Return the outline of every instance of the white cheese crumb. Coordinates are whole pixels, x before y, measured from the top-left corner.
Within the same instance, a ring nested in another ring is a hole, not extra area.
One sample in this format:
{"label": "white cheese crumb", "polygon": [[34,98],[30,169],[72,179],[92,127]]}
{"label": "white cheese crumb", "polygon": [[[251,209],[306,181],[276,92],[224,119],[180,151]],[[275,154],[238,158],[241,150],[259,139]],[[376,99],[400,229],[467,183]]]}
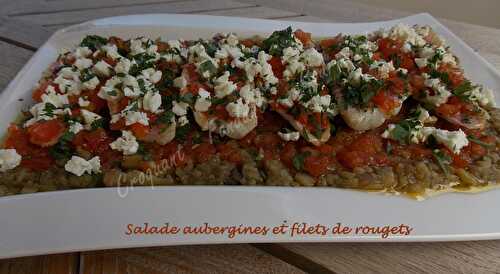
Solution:
{"label": "white cheese crumb", "polygon": [[177,116],[183,116],[187,114],[188,103],[182,102],[173,101],[173,105],[172,110]]}
{"label": "white cheese crumb", "polygon": [[143,102],[143,107],[144,109],[153,113],[156,113],[159,109],[162,103],[161,96],[158,92],[149,91],[144,95]]}
{"label": "white cheese crumb", "polygon": [[230,116],[236,118],[245,118],[248,116],[250,109],[248,105],[243,102],[242,98],[239,98],[236,102],[232,102],[226,105],[226,109]]}
{"label": "white cheese crumb", "polygon": [[205,90],[200,88],[198,92],[199,97],[197,99],[194,106],[195,111],[202,112],[207,112],[211,105],[211,100],[210,96],[211,96],[209,92]]}
{"label": "white cheese crumb", "polygon": [[225,72],[222,76],[218,77],[215,81],[215,89],[214,87],[215,92],[215,96],[218,98],[222,98],[232,93],[238,87],[233,82],[229,80],[230,73],[226,70]]}
{"label": "white cheese crumb", "polygon": [[125,58],[121,58],[117,64],[116,64],[114,69],[116,73],[120,73],[127,74],[129,71],[131,66],[131,62],[129,59]]}
{"label": "white cheese crumb", "polygon": [[300,133],[298,132],[290,132],[286,133],[278,132],[279,137],[283,140],[286,141],[297,141],[300,137]]}
{"label": "white cheese crumb", "polygon": [[96,156],[89,160],[88,161],[78,156],[72,156],[72,157],[65,165],[65,170],[77,176],[81,176],[85,173],[92,174],[92,173],[97,174],[101,172],[101,167],[100,160],[98,156]]}
{"label": "white cheese crumb", "polygon": [[94,72],[100,76],[107,77],[109,77],[111,72],[110,68],[112,67],[107,63],[103,61],[98,61],[94,66],[93,68]]}
{"label": "white cheese crumb", "polygon": [[83,70],[92,66],[93,63],[91,59],[85,58],[80,58],[82,59],[77,59],[74,64],[74,66],[78,68],[78,70],[82,71]]}
{"label": "white cheese crumb", "polygon": [[114,150],[115,150],[123,152],[123,155],[132,155],[136,153],[139,147],[139,145],[137,141],[136,142],[136,137],[129,131],[122,131],[122,137],[117,138],[115,141],[110,144],[110,147]]}
{"label": "white cheese crumb", "polygon": [[15,149],[0,149],[0,172],[5,172],[5,171],[13,169],[19,165],[22,159],[21,155],[19,155]]}
{"label": "white cheese crumb", "polygon": [[89,90],[94,90],[98,86],[100,82],[98,78],[94,76],[94,77],[89,80],[85,82],[83,82],[83,88]]}
{"label": "white cheese crumb", "polygon": [[80,132],[80,131],[84,129],[83,125],[82,124],[78,122],[72,121],[71,123],[70,121],[69,131],[74,134],[76,134]]}
{"label": "white cheese crumb", "polygon": [[92,112],[85,109],[81,109],[81,113],[83,117],[83,119],[85,123],[85,127],[89,130],[92,124],[92,123],[102,118],[101,116],[97,114]]}
{"label": "white cheese crumb", "polygon": [[182,76],[180,76],[176,78],[173,80],[173,84],[175,88],[176,87],[180,89],[182,89],[186,87],[187,85],[187,80]]}
{"label": "white cheese crumb", "polygon": [[147,114],[143,112],[131,111],[127,111],[125,115],[125,122],[126,126],[128,126],[137,123],[147,126],[149,125],[149,120]]}

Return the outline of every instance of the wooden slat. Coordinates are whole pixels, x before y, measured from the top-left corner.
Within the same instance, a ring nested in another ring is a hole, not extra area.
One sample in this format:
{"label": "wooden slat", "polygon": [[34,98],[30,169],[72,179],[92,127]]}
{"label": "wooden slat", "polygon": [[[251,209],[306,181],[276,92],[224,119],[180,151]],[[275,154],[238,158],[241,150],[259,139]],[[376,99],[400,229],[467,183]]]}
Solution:
{"label": "wooden slat", "polygon": [[76,11],[69,11],[59,12],[55,14],[49,13],[29,15],[13,16],[15,18],[20,18],[41,26],[48,26],[57,24],[74,23],[78,23],[89,20],[105,17],[122,15],[146,13],[174,13],[197,12],[211,11],[247,7],[256,5],[235,2],[230,0],[214,0],[210,1],[196,0],[191,1],[177,2],[155,4],[151,4],[136,6],[131,6],[108,8],[101,8],[89,11],[88,10]]}
{"label": "wooden slat", "polygon": [[134,274],[148,273],[149,274],[172,273],[305,273],[299,269],[249,245],[214,245],[210,246],[188,246],[153,248],[147,248],[124,250],[103,251],[82,253],[80,264],[81,274],[119,274],[123,273]]}
{"label": "wooden slat", "polygon": [[[194,13],[198,14],[224,16],[249,17],[247,18],[271,18],[269,19],[278,18],[289,18],[287,17],[295,18],[300,15],[296,13],[277,9],[265,7],[257,6],[252,6],[248,7],[233,9],[226,9],[197,12]],[[57,24],[44,27],[48,30],[52,32],[65,27],[73,23],[65,23],[63,24]]]}
{"label": "wooden slat", "polygon": [[24,15],[44,13],[56,13],[61,11],[82,10],[80,11],[101,8],[108,8],[124,6],[128,6],[132,7],[136,6],[172,2],[180,2],[186,0],[105,0],[107,1],[99,0],[89,0],[83,1],[79,0],[77,1],[71,0],[53,1],[27,0],[23,0],[22,6],[14,1],[9,1],[6,6],[3,7],[1,13],[9,15]]}
{"label": "wooden slat", "polygon": [[25,21],[13,19],[5,17],[0,17],[0,40],[10,42],[18,45],[32,50],[39,47],[41,45],[49,38],[51,32],[44,28],[35,24],[26,22]]}
{"label": "wooden slat", "polygon": [[497,273],[500,269],[500,241],[480,241],[476,242],[425,243],[397,243],[355,244],[284,244],[283,246],[292,252],[299,254],[337,273],[385,273],[389,272],[394,273]]}
{"label": "wooden slat", "polygon": [[0,41],[0,60],[2,60],[2,64],[0,67],[0,92],[6,87],[8,83],[16,74],[18,72],[31,56],[33,52],[13,45],[5,42]]}
{"label": "wooden slat", "polygon": [[253,18],[277,18],[293,16],[299,16],[300,14],[293,12],[272,8],[260,6],[255,7],[241,8],[236,9],[224,10],[211,11],[201,12],[195,12],[198,14],[214,15],[223,16],[231,16]]}
{"label": "wooden slat", "polygon": [[70,253],[66,254],[60,254],[43,256],[25,257],[21,258],[0,260],[0,274],[74,274],[78,273],[78,265],[79,257],[77,253]]}

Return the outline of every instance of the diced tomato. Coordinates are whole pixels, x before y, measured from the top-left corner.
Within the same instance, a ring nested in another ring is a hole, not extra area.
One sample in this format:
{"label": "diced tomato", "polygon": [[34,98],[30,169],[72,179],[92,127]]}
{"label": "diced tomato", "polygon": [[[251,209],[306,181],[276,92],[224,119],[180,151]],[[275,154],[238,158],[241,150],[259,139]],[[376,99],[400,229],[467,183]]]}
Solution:
{"label": "diced tomato", "polygon": [[254,45],[255,45],[255,41],[252,39],[244,39],[239,41],[241,42],[240,43],[245,46],[245,47],[250,48]]}
{"label": "diced tomato", "polygon": [[162,147],[163,148],[162,159],[167,160],[170,166],[177,167],[181,167],[186,165],[190,159],[189,156],[184,149],[178,142],[174,141],[173,141]]}
{"label": "diced tomato", "polygon": [[192,83],[190,82],[198,81],[200,77],[199,73],[198,73],[195,65],[191,63],[189,64],[184,65],[184,68],[187,72],[187,76],[189,77],[188,82]]}
{"label": "diced tomato", "polygon": [[292,168],[293,166],[293,159],[297,152],[295,145],[293,142],[288,142],[281,151],[280,155],[280,159],[287,167]]}
{"label": "diced tomato", "polygon": [[315,177],[317,177],[321,175],[326,173],[328,171],[328,167],[330,164],[330,159],[327,155],[314,156],[310,155],[312,156],[307,157],[304,162],[304,170],[311,175]]}
{"label": "diced tomato", "polygon": [[441,104],[440,106],[436,108],[436,112],[442,116],[447,117],[453,116],[460,112],[462,107],[460,104],[452,104],[444,103],[446,104]]}
{"label": "diced tomato", "polygon": [[294,33],[295,37],[298,39],[303,43],[301,44],[307,45],[312,42],[311,35],[311,33],[305,32],[300,29],[297,29]]}
{"label": "diced tomato", "polygon": [[231,145],[232,144],[220,144],[216,147],[221,159],[238,165],[242,163],[243,161],[242,157],[239,150]]}
{"label": "diced tomato", "polygon": [[407,69],[408,71],[412,71],[416,69],[413,57],[408,54],[399,53],[397,56],[397,59],[398,57],[400,63],[399,66],[401,68]]}
{"label": "diced tomato", "polygon": [[33,91],[32,95],[32,99],[37,102],[41,102],[42,100],[41,98],[47,88],[49,84],[48,80],[47,82],[42,83],[38,88]]}
{"label": "diced tomato", "polygon": [[95,90],[91,91],[88,95],[88,100],[90,101],[90,105],[88,108],[89,110],[93,112],[98,113],[107,106],[107,101],[97,96],[98,93],[100,89],[101,85],[98,85]]}
{"label": "diced tomato", "polygon": [[373,133],[365,133],[354,139],[351,143],[340,150],[337,154],[337,160],[344,166],[351,169],[368,165],[384,165],[388,163],[388,159],[383,151],[383,145],[381,137],[377,134]]}
{"label": "diced tomato", "polygon": [[402,45],[402,43],[388,38],[383,38],[378,41],[378,47],[379,51],[383,54],[384,59],[390,59],[391,56],[396,54],[400,52],[400,49]]}
{"label": "diced tomato", "polygon": [[215,106],[215,116],[220,119],[222,120],[226,120],[230,118],[229,114],[226,109],[224,105],[223,104],[219,104]]}
{"label": "diced tomato", "polygon": [[285,70],[285,66],[283,65],[280,57],[276,56],[273,56],[268,62],[271,66],[274,74],[278,79],[282,79],[283,77],[283,71]]}
{"label": "diced tomato", "polygon": [[463,83],[464,79],[464,75],[463,71],[459,68],[447,63],[448,64],[442,64],[438,69],[438,71],[447,73],[452,86],[454,88],[458,87],[459,85]]}
{"label": "diced tomato", "polygon": [[329,49],[339,43],[338,39],[334,38],[329,38],[331,39],[322,39],[320,42],[320,47],[324,50]]}
{"label": "diced tomato", "polygon": [[389,77],[387,80],[390,85],[389,90],[390,88],[391,93],[396,94],[402,94],[404,93],[406,84],[404,80],[397,76],[397,74],[391,72]]}
{"label": "diced tomato", "polygon": [[27,130],[29,137],[30,142],[37,145],[44,147],[52,146],[58,142],[60,137],[63,135],[66,129],[65,123],[57,119],[46,121],[40,121],[28,127]]}
{"label": "diced tomato", "polygon": [[104,129],[100,128],[92,131],[81,131],[75,135],[72,141],[73,145],[94,154],[99,154],[109,149],[109,144],[113,141],[107,134]]}
{"label": "diced tomato", "polygon": [[126,128],[125,118],[124,120],[124,118],[120,118],[117,122],[113,123],[110,123],[110,129],[113,130],[117,130],[115,131],[121,130]]}
{"label": "diced tomato", "polygon": [[114,67],[117,63],[117,61],[107,56],[103,58],[103,61],[110,65],[110,66]]}
{"label": "diced tomato", "polygon": [[249,147],[253,146],[255,138],[256,138],[257,134],[256,130],[253,130],[246,135],[246,136],[239,140],[239,144],[244,147]]}
{"label": "diced tomato", "polygon": [[380,90],[376,95],[372,97],[372,100],[374,104],[378,106],[381,111],[385,113],[389,113],[394,109],[400,105],[400,103],[398,99],[394,96],[388,95],[386,91],[382,90]]}
{"label": "diced tomato", "polygon": [[202,163],[208,161],[217,151],[214,145],[209,143],[201,143],[194,148],[192,152],[193,156],[197,163]]}
{"label": "diced tomato", "polygon": [[16,149],[16,152],[22,156],[21,166],[29,169],[37,171],[41,171],[46,170],[52,166],[54,161],[48,152],[48,148],[44,148],[34,145],[30,143],[28,134],[25,130],[15,125],[11,125],[8,130],[7,138],[5,142],[5,148],[9,148]]}
{"label": "diced tomato", "polygon": [[142,124],[138,123],[135,123],[129,126],[131,131],[133,132],[134,136],[138,138],[139,139],[143,139],[149,134],[150,130],[149,126],[146,126]]}
{"label": "diced tomato", "polygon": [[277,148],[281,142],[281,139],[276,133],[272,132],[264,132],[258,135],[257,135],[254,142],[256,147],[259,148],[267,149],[272,150]]}
{"label": "diced tomato", "polygon": [[410,83],[412,86],[414,91],[419,91],[425,88],[425,80],[423,76],[419,74],[410,74],[409,79],[410,79]]}
{"label": "diced tomato", "polygon": [[319,151],[324,154],[333,154],[335,151],[334,147],[330,145],[326,144],[322,144],[321,146],[317,147],[318,151]]}

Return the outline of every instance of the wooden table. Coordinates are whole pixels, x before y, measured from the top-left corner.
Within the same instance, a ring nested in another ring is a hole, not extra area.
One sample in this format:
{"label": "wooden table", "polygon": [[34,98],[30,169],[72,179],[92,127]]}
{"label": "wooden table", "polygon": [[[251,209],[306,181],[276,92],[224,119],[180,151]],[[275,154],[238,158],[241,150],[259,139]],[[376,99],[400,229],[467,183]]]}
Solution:
{"label": "wooden table", "polygon": [[[328,243],[300,244],[250,244],[149,248],[73,253],[0,260],[0,273],[44,273],[48,274],[71,273],[215,273],[221,272],[228,273],[351,273],[382,272],[419,273],[423,272],[444,273],[452,272],[471,273],[500,273],[500,241],[483,241],[482,242],[420,243],[395,244],[391,243],[363,244]],[[142,13],[189,13],[319,22],[337,21],[342,22],[356,22],[389,19],[408,15],[403,12],[375,8],[340,0],[280,0],[276,1],[256,0],[215,0],[209,1],[191,0],[24,0],[1,0],[0,21],[0,59],[4,62],[0,68],[0,90],[4,88],[17,72],[52,32],[65,26],[101,17]],[[448,20],[440,20],[495,66],[500,69],[500,30]]]}

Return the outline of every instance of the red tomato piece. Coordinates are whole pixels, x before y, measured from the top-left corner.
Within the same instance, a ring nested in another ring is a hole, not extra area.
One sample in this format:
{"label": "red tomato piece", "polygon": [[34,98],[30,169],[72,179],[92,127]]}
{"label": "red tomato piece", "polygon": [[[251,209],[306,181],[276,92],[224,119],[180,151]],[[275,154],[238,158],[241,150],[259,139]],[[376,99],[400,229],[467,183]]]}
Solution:
{"label": "red tomato piece", "polygon": [[60,137],[63,135],[66,129],[66,125],[61,121],[57,119],[46,121],[41,121],[34,124],[28,127],[27,130],[29,137],[30,142],[37,145],[44,147],[52,146],[58,142]]}

